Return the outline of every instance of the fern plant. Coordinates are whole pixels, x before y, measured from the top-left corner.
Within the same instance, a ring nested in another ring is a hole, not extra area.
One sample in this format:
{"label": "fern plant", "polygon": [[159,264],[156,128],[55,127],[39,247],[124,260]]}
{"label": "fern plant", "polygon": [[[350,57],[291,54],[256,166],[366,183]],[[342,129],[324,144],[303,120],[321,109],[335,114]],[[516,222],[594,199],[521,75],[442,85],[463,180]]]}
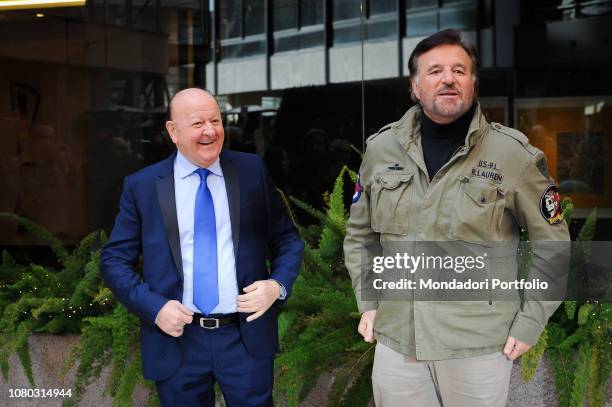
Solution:
{"label": "fern plant", "polygon": [[[552,366],[555,386],[557,391],[558,405],[562,407],[581,407],[587,400],[590,407],[603,407],[605,403],[605,389],[612,370],[612,309],[610,302],[566,300],[553,316],[536,345],[521,357],[521,374],[524,381],[531,380],[542,357],[546,353]],[[577,237],[577,254],[573,253],[570,265],[570,275],[575,275],[588,257],[590,252],[589,242],[594,238],[597,212],[595,208],[586,220]],[[569,224],[574,207],[567,198],[564,202],[564,218]]]}
{"label": "fern plant", "polygon": [[[28,347],[28,337],[34,332],[55,334],[66,333],[81,334],[79,343],[74,347],[65,367],[65,371],[78,363],[77,374],[72,396],[64,401],[64,405],[76,405],[80,400],[84,390],[91,381],[97,378],[104,366],[111,365],[111,374],[106,388],[113,398],[113,406],[130,405],[135,386],[139,383],[151,387],[153,383],[145,382],[141,373],[138,331],[133,329],[139,322],[121,305],[115,302],[109,289],[105,287],[100,276],[99,267],[100,250],[106,240],[105,232],[94,232],[85,237],[73,250],[69,250],[56,238],[42,227],[28,220],[12,214],[1,213],[0,218],[12,220],[52,249],[57,261],[58,268],[33,264],[20,264],[7,251],[3,252],[0,267],[0,364],[4,378],[8,380],[9,367],[8,358],[13,351],[17,354],[32,387],[36,387]],[[156,397],[151,397],[151,405],[159,405]]]}
{"label": "fern plant", "polygon": [[85,237],[74,250],[68,251],[61,242],[40,226],[30,221],[12,214],[1,213],[0,217],[17,222],[20,226],[37,237],[52,249],[60,266],[56,269],[31,263],[26,265],[20,264],[5,250],[2,254],[2,262],[0,266],[0,364],[5,380],[8,375],[8,355],[15,351],[20,359],[31,386],[35,386],[27,343],[27,339],[33,332],[60,333],[79,333],[82,318],[104,312],[104,307],[91,302],[91,292],[95,293],[100,282],[99,271],[99,249],[106,239],[104,232],[94,232]]}
{"label": "fern plant", "polygon": [[326,207],[322,212],[291,196],[290,202],[297,208],[306,212],[319,221],[318,225],[306,227],[298,225],[298,229],[306,244],[303,268],[293,288],[293,294],[279,320],[282,352],[276,360],[276,376],[275,391],[277,399],[282,399],[290,406],[295,406],[305,399],[324,373],[334,372],[334,379],[328,397],[328,406],[350,405],[355,406],[366,406],[371,397],[370,377],[373,358],[373,345],[363,341],[356,331],[359,314],[355,312],[356,306],[354,294],[343,263],[343,242],[348,214],[344,204],[344,184],[347,174],[354,183],[358,176],[347,167],[343,167],[330,194],[325,195]]}
{"label": "fern plant", "polygon": [[[0,365],[6,380],[8,373],[8,355],[16,351],[33,388],[35,384],[26,340],[33,332],[62,333],[81,333],[80,340],[66,364],[66,370],[78,363],[73,397],[65,401],[65,405],[77,405],[85,388],[108,365],[111,371],[107,387],[115,406],[132,405],[132,395],[137,384],[152,389],[149,406],[160,405],[152,383],[143,379],[139,349],[138,320],[113,299],[112,293],[104,286],[99,273],[99,255],[106,238],[103,232],[95,232],[85,237],[72,252],[43,228],[25,219],[9,214],[0,214],[1,218],[10,218],[48,245],[57,258],[57,268],[16,261],[8,252],[3,252],[0,267]],[[296,406],[307,397],[323,374],[332,373],[334,377],[327,399],[328,406],[366,406],[372,397],[370,379],[374,353],[373,345],[363,341],[356,329],[359,317],[353,291],[344,265],[342,248],[348,214],[343,195],[345,180],[357,183],[357,175],[345,166],[336,180],[331,193],[325,195],[325,209],[319,210],[297,199],[283,197],[292,217],[295,210],[305,211],[319,222],[313,226],[296,225],[305,243],[305,256],[302,270],[293,288],[292,297],[278,319],[282,351],[275,362],[275,397],[289,406]],[[537,344],[522,357],[521,367],[524,380],[531,380],[543,354],[547,353],[552,365],[560,406],[581,406],[586,398],[593,407],[604,406],[605,389],[612,367],[611,342],[612,328],[610,303],[565,301],[551,320]],[[592,212],[577,238],[583,242],[592,240],[597,212]],[[530,252],[519,252],[519,267],[523,273],[530,265]],[[570,219],[573,208],[569,200],[563,202],[566,221]],[[575,259],[571,269],[576,269],[582,259]],[[583,252],[588,256],[588,245]]]}

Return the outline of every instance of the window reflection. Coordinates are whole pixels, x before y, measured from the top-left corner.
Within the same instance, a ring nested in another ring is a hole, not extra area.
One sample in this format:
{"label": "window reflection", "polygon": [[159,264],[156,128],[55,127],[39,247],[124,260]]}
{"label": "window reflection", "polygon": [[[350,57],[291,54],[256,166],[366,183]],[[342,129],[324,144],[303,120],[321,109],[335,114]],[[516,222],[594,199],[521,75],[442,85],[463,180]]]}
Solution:
{"label": "window reflection", "polygon": [[265,15],[264,0],[243,0],[244,2],[243,8],[244,12],[243,18],[244,20],[244,35],[246,36],[264,33],[265,27]]}
{"label": "window reflection", "polygon": [[[170,1],[148,2],[143,0],[103,2],[94,0],[85,8],[49,9],[41,19],[28,11],[3,12],[0,28],[0,83],[10,97],[0,100],[0,132],[6,135],[0,149],[0,158],[3,176],[0,180],[0,211],[16,213],[40,223],[69,245],[76,242],[93,229],[110,229],[115,215],[123,178],[141,167],[166,157],[174,148],[164,131],[168,96],[183,86],[204,86],[203,69],[208,47],[203,40],[200,1],[184,1],[179,5]],[[36,244],[34,238],[11,224],[1,224],[1,245]]]}
{"label": "window reflection", "polygon": [[[164,130],[168,98],[182,87],[205,86],[218,94],[226,126],[226,148],[262,154],[278,187],[316,206],[323,205],[323,193],[329,189],[343,164],[357,171],[365,137],[398,118],[411,106],[405,61],[419,38],[446,27],[458,28],[480,43],[486,67],[481,74],[481,104],[487,119],[521,129],[548,156],[552,175],[560,182],[560,192],[573,198],[577,208],[610,207],[612,202],[608,187],[610,176],[610,97],[583,96],[612,94],[605,80],[608,62],[597,49],[603,35],[579,36],[564,25],[556,31],[581,40],[575,54],[536,31],[524,30],[526,24],[546,24],[546,20],[533,17],[537,10],[525,2],[517,12],[522,21],[518,29],[503,34],[515,41],[516,61],[498,58],[508,47],[496,24],[491,2],[406,0],[404,10],[397,10],[396,0],[279,0],[275,2],[235,0],[209,2],[162,0],[90,0],[86,7],[49,11],[44,19],[35,20],[30,12],[5,12],[0,27],[0,83],[10,96],[0,100],[0,129],[5,139],[0,145],[0,165],[5,176],[0,179],[0,210],[21,214],[41,223],[70,244],[97,227],[111,228],[124,175],[164,158],[175,149]],[[572,7],[554,1],[555,24],[585,23],[595,32],[605,25],[607,1],[597,7],[578,1]],[[32,239],[11,225],[2,225],[2,244],[33,244]],[[580,58],[580,64],[547,63],[541,49],[552,55]],[[266,33],[266,3],[273,6],[270,31]]]}
{"label": "window reflection", "polygon": [[333,2],[333,12],[334,20],[344,20],[348,19],[359,18],[361,14],[360,8],[361,4],[361,0],[338,0]]}
{"label": "window reflection", "polygon": [[298,0],[277,0],[274,5],[274,11],[273,15],[274,21],[274,30],[281,30],[291,28],[298,28]]}
{"label": "window reflection", "polygon": [[221,59],[232,59],[262,54],[266,51],[265,36],[265,4],[264,0],[229,0],[220,2],[219,16],[220,16]]}
{"label": "window reflection", "polygon": [[324,0],[302,0],[299,2],[300,6],[300,23],[302,27],[323,24],[324,22]]}
{"label": "window reflection", "polygon": [[426,36],[447,28],[451,28],[468,31],[476,29],[478,22],[477,17],[478,1],[470,0],[441,1],[441,7],[438,7],[438,1],[418,0],[410,0],[406,2],[406,35],[409,37],[415,37]]}
{"label": "window reflection", "polygon": [[612,174],[612,145],[611,141],[612,127],[612,99],[608,97],[597,98],[566,98],[518,99],[515,112],[518,128],[528,136],[532,144],[540,149],[546,154],[551,175],[558,183],[560,193],[564,196],[570,196],[577,207],[608,207],[612,205],[612,198],[604,186]]}
{"label": "window reflection", "polygon": [[394,0],[377,0],[370,2],[370,14],[374,15],[377,14],[392,13],[396,11],[397,6],[397,2]]}
{"label": "window reflection", "polygon": [[[386,0],[377,1],[371,0],[343,0],[338,2],[334,2],[334,45],[361,41],[362,37],[366,40],[388,39],[395,36],[397,32],[397,13],[395,2]],[[364,21],[364,26],[362,30],[361,23],[362,17]]]}
{"label": "window reflection", "polygon": [[323,10],[324,4],[322,0],[282,0],[274,3],[273,17],[274,19],[274,53],[310,48],[322,46],[324,41]]}
{"label": "window reflection", "polygon": [[241,2],[238,0],[221,1],[219,8],[220,24],[220,35],[221,39],[226,39],[240,37],[242,36],[242,11]]}

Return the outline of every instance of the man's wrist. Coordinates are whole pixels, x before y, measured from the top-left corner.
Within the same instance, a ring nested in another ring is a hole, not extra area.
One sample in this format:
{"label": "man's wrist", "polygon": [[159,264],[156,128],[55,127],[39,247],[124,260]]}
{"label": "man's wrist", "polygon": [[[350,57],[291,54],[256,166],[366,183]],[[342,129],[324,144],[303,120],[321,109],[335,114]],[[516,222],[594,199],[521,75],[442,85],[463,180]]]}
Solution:
{"label": "man's wrist", "polygon": [[277,298],[279,300],[283,300],[285,299],[287,294],[286,291],[285,287],[277,280],[270,278],[269,280],[277,283],[279,287],[279,294]]}

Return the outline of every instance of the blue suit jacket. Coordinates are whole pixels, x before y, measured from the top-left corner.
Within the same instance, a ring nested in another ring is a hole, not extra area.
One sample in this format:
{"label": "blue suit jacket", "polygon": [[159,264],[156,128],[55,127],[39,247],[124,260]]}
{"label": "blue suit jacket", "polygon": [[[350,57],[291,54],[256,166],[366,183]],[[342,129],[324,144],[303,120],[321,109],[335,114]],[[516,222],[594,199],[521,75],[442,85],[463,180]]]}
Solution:
{"label": "blue suit jacket", "polygon": [[[144,377],[153,380],[163,380],[171,376],[181,363],[180,340],[164,333],[154,323],[157,313],[168,300],[182,301],[183,277],[181,251],[175,201],[173,164],[176,153],[168,158],[126,177],[120,202],[120,210],[109,240],[101,253],[101,274],[118,300],[141,319],[141,345]],[[240,290],[257,280],[272,278],[278,281],[286,288],[288,295],[299,270],[304,247],[259,155],[223,151],[220,157],[228,198],[238,286]],[[248,352],[255,357],[272,357],[279,349],[277,326],[278,300],[264,315],[252,322],[246,322],[247,313],[240,313],[240,332]],[[142,276],[135,271],[142,253]],[[272,262],[269,270],[266,263],[268,257]]]}

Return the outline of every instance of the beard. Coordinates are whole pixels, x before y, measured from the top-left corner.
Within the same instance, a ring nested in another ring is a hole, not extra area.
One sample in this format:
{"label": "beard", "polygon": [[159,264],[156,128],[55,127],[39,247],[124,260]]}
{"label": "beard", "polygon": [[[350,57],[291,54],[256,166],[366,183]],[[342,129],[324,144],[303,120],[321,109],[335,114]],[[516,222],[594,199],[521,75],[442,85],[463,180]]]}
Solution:
{"label": "beard", "polygon": [[447,100],[445,101],[436,94],[429,98],[419,101],[425,113],[433,120],[440,123],[451,123],[458,119],[470,110],[476,99],[476,93],[468,100],[464,98],[465,94],[458,91],[458,97],[452,101]]}
{"label": "beard", "polygon": [[453,103],[443,103],[435,99],[434,99],[432,103],[431,109],[436,115],[444,117],[452,117],[454,116],[459,117],[469,110],[469,106],[462,98]]}

